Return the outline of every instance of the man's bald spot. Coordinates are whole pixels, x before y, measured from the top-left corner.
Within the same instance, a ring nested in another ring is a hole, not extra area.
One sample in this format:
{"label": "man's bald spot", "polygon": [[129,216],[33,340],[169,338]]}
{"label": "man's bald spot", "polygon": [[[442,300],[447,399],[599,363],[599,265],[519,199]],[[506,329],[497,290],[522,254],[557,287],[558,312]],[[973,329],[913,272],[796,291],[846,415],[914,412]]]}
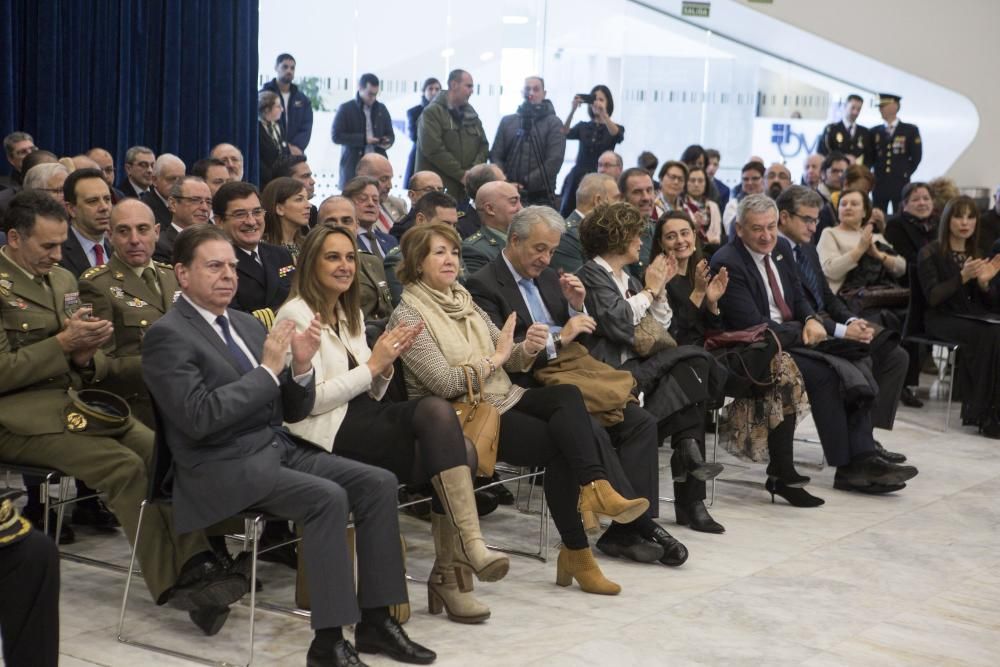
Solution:
{"label": "man's bald spot", "polygon": [[113,156],[106,150],[102,148],[96,147],[89,150],[85,155],[92,160],[96,161],[101,160],[109,161],[113,159]]}
{"label": "man's bald spot", "polygon": [[443,187],[443,182],[440,177],[436,172],[426,170],[415,172],[411,177],[408,186],[409,190],[419,190],[423,188],[432,186],[439,187]]}
{"label": "man's bald spot", "polygon": [[377,153],[370,153],[363,156],[357,165],[356,174],[360,176],[371,175],[387,167],[391,170],[391,162],[385,157]]}
{"label": "man's bald spot", "polygon": [[231,149],[237,152],[242,158],[243,156],[242,152],[234,145],[229,143],[220,143],[213,147],[210,153],[210,157],[216,157],[216,153],[221,150],[227,149]]}
{"label": "man's bald spot", "polygon": [[504,197],[509,187],[514,187],[504,181],[491,181],[481,186],[477,192],[475,204],[477,210],[481,210],[488,204],[496,200]]}
{"label": "man's bald spot", "polygon": [[155,224],[155,216],[151,208],[139,199],[131,198],[125,198],[113,206],[110,216],[110,226],[113,230],[115,223],[124,217],[132,218],[141,217],[151,224]]}

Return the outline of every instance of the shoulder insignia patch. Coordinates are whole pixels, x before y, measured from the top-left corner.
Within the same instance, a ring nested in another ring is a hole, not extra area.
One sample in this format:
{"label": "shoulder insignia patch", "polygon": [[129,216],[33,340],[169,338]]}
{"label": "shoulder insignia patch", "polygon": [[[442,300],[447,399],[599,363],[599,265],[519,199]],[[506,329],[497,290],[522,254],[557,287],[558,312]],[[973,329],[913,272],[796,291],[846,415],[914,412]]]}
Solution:
{"label": "shoulder insignia patch", "polygon": [[88,269],[81,275],[81,279],[87,279],[89,280],[107,271],[109,266],[106,264],[100,266],[92,267]]}

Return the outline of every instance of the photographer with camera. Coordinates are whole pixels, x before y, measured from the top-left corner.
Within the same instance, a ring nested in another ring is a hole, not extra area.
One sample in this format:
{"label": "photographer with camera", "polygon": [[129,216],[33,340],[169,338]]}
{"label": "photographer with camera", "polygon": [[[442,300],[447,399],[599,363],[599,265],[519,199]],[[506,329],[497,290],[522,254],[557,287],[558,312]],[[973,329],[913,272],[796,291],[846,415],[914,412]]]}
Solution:
{"label": "photographer with camera", "polygon": [[520,105],[516,113],[502,118],[490,154],[491,161],[499,166],[507,176],[509,182],[517,185],[524,205],[537,204],[556,207],[555,190],[556,178],[564,158],[566,138],[562,131],[562,123],[556,115],[552,104],[545,97],[544,79],[533,75],[525,80],[524,103]]}

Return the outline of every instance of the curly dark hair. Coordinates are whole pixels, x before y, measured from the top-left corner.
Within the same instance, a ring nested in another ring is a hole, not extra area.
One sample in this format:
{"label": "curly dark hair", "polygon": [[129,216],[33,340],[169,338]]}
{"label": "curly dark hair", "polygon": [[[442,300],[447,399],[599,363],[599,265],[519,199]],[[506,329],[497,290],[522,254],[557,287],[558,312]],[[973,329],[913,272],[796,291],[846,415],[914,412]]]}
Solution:
{"label": "curly dark hair", "polygon": [[634,238],[638,236],[645,230],[647,223],[640,211],[630,204],[622,202],[598,205],[581,221],[579,229],[581,244],[585,254],[590,259],[599,255],[624,253]]}

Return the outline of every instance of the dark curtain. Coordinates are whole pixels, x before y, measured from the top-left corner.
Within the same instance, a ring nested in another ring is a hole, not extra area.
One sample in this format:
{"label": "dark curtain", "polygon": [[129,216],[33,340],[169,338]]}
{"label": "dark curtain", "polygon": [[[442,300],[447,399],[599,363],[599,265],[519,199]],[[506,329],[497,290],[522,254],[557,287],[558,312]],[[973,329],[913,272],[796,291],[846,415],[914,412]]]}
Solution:
{"label": "dark curtain", "polygon": [[[224,141],[238,146],[245,156],[245,180],[257,181],[257,130],[258,0],[0,0],[0,137],[18,129],[30,133],[38,146],[62,156],[78,154],[96,146],[106,148],[115,156],[119,182],[123,175],[124,154],[130,145],[147,145],[157,153],[176,153],[188,166],[208,155],[211,146]],[[4,159],[0,168],[5,173],[11,168]]]}

